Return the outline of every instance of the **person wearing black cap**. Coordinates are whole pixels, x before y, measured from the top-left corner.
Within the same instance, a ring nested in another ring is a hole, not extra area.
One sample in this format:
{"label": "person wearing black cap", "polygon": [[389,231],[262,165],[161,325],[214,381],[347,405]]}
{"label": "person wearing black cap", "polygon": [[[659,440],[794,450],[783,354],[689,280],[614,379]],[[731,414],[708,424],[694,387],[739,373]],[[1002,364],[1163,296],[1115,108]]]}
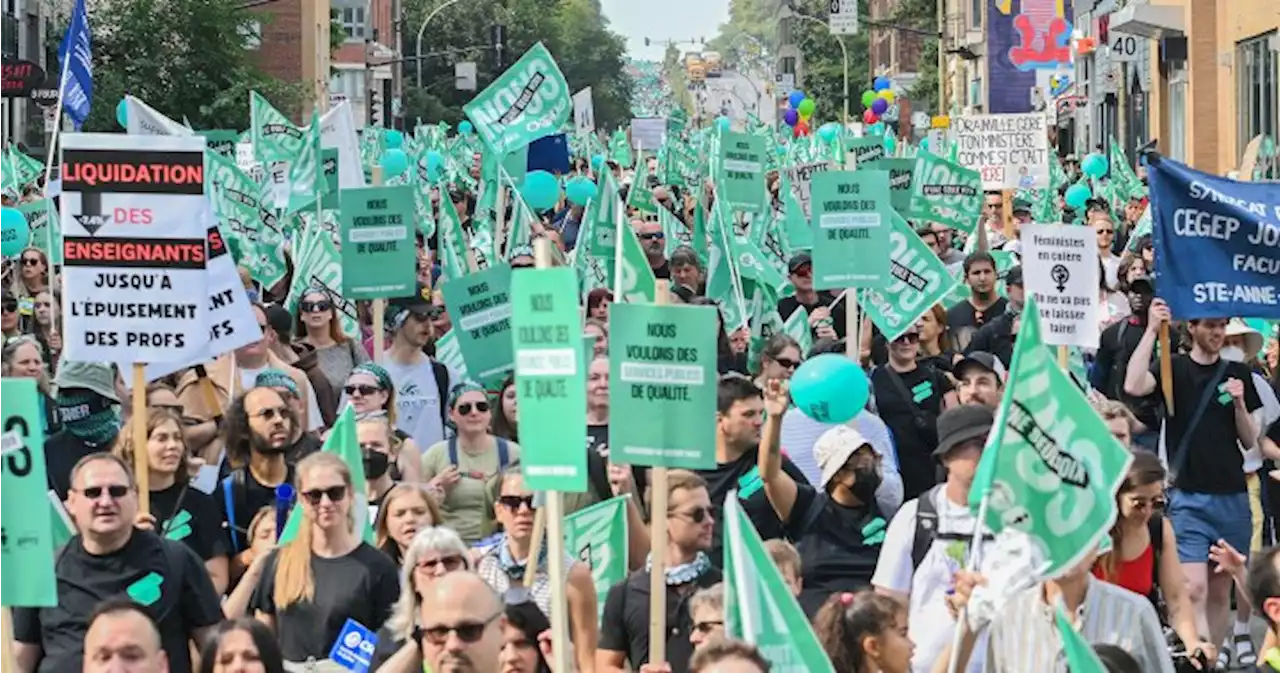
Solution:
{"label": "person wearing black cap", "polygon": [[956,380],[956,389],[958,401],[961,405],[982,405],[994,410],[999,406],[1003,393],[1003,387],[1007,374],[1003,363],[992,354],[984,351],[974,351],[969,353],[953,367],[952,373]]}
{"label": "person wearing black cap", "polygon": [[779,299],[777,307],[779,314],[784,321],[801,306],[808,310],[808,320],[814,340],[824,338],[843,338],[845,334],[845,308],[843,302],[832,307],[837,295],[829,291],[816,291],[813,286],[813,271],[812,258],[808,252],[800,252],[793,256],[788,263],[789,279],[795,289],[795,295]]}
{"label": "person wearing black cap", "polygon": [[444,440],[445,402],[452,378],[447,366],[426,355],[424,350],[435,338],[431,320],[435,308],[432,303],[431,288],[420,285],[414,295],[391,299],[388,304],[386,328],[392,332],[393,338],[380,365],[388,372],[395,388],[396,412],[396,429],[408,434],[418,447],[429,447]]}
{"label": "person wearing black cap", "polygon": [[989,252],[977,251],[965,258],[963,267],[965,283],[969,286],[970,294],[967,299],[951,307],[947,312],[947,322],[955,338],[957,348],[965,349],[976,331],[1006,310],[1007,300],[996,292],[996,284],[998,279],[995,261]]}
{"label": "person wearing black cap", "polygon": [[1013,266],[1005,276],[1007,299],[1007,309],[978,329],[966,348],[966,352],[977,351],[991,352],[1003,362],[1011,362],[1014,344],[1020,323],[1020,316],[1025,297],[1023,281],[1023,274],[1021,266]]}
{"label": "person wearing black cap", "polygon": [[1107,397],[1124,403],[1145,427],[1134,433],[1133,444],[1154,452],[1157,446],[1159,425],[1159,395],[1155,393],[1140,397],[1131,396],[1124,392],[1125,373],[1130,359],[1147,327],[1149,306],[1154,295],[1154,287],[1150,277],[1143,275],[1129,279],[1125,286],[1131,312],[1129,316],[1110,325],[1102,332],[1090,377],[1092,387]]}

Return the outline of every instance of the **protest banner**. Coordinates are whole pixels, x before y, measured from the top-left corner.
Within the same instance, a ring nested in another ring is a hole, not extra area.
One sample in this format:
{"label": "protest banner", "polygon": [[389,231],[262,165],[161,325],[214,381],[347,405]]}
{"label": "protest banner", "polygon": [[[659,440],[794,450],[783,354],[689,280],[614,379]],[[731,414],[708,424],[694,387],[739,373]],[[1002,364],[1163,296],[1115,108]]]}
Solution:
{"label": "protest banner", "polygon": [[330,650],[328,658],[335,664],[352,673],[368,673],[373,661],[378,638],[375,633],[354,619],[347,618]]}
{"label": "protest banner", "polygon": [[640,150],[646,150],[651,153],[656,152],[666,141],[666,119],[658,117],[653,118],[633,118],[630,122],[630,131],[631,147]]}
{"label": "protest banner", "polygon": [[568,120],[573,109],[567,83],[557,64],[546,47],[540,41],[462,108],[485,144],[500,155],[504,155],[539,138],[556,133]]}
{"label": "protest banner", "polygon": [[883,168],[878,163],[886,157],[883,137],[877,135],[848,139],[845,144],[847,151],[855,163],[849,170],[870,170]]}
{"label": "protest banner", "polygon": [[470,378],[466,366],[465,360],[462,355],[456,335],[456,330],[451,329],[436,341],[436,359],[443,364],[455,375],[458,380]]}
{"label": "protest banner", "polygon": [[595,131],[594,107],[591,87],[586,87],[572,95],[575,129],[579,133],[591,133]]}
{"label": "protest banner", "polygon": [[1166,157],[1149,162],[1149,172],[1158,294],[1166,301],[1175,319],[1247,317],[1280,319],[1280,240],[1280,188],[1274,183],[1240,182],[1203,173]]}
{"label": "protest banner", "polygon": [[762,213],[766,204],[764,176],[765,141],[763,137],[722,131],[720,135],[719,173],[717,187],[717,197],[723,199],[731,210],[749,213]]}
{"label": "protest banner", "polygon": [[416,286],[416,251],[412,226],[414,219],[413,186],[405,185],[390,187],[366,187],[341,190],[341,226],[342,293],[348,300],[383,299],[412,295]]}
{"label": "protest banner", "polygon": [[0,576],[0,604],[6,609],[11,606],[52,607],[57,604],[54,551],[49,508],[41,505],[48,487],[44,443],[44,421],[36,381],[30,378],[4,378],[0,383],[0,413],[3,417],[3,433],[0,437],[0,505],[4,542],[1,556],[5,570]]}
{"label": "protest banner", "polygon": [[566,548],[573,557],[589,565],[598,597],[598,619],[602,617],[609,589],[626,578],[628,571],[628,557],[627,496],[621,496],[609,499],[578,511],[565,518],[565,533]]}
{"label": "protest banner", "polygon": [[890,282],[889,237],[891,208],[887,172],[875,170],[829,171],[815,175],[812,184],[812,219],[815,237],[813,253],[814,289],[840,289],[854,287],[882,288]]}
{"label": "protest banner", "polygon": [[1044,343],[1053,346],[1073,346],[1097,348],[1099,339],[1099,267],[1096,235],[1092,228],[1062,224],[1028,224],[1021,227],[1025,292],[1034,297],[1039,308]]}
{"label": "protest banner", "polygon": [[802,211],[806,222],[808,221],[811,215],[811,181],[815,174],[831,170],[831,163],[823,161],[800,164],[783,169],[791,186],[791,194]]}
{"label": "protest banner", "polygon": [[206,150],[230,160],[235,160],[236,145],[240,136],[239,132],[227,129],[211,129],[209,130],[196,130],[195,135],[206,137]]}
{"label": "protest banner", "polygon": [[908,209],[912,194],[912,179],[915,171],[916,158],[889,158],[881,159],[877,164],[880,170],[888,171],[889,177],[890,200],[893,208],[900,214]]}
{"label": "protest banner", "polygon": [[956,286],[961,283],[948,274],[945,265],[910,227],[906,220],[895,214],[892,218],[892,227],[889,233],[889,242],[892,280],[882,289],[870,289],[863,292],[859,303],[888,341],[892,341],[902,334]]}
{"label": "protest banner", "polygon": [[1048,123],[1044,113],[1002,114],[959,116],[952,117],[950,130],[958,148],[956,159],[960,165],[979,172],[984,190],[1048,188],[1050,184],[1049,171]]}
{"label": "protest banner", "polygon": [[979,173],[921,150],[916,159],[915,171],[911,180],[911,197],[905,211],[899,211],[902,216],[910,220],[921,220],[940,224],[967,233],[973,233],[978,226],[983,212],[983,191]]}
{"label": "protest banner", "polygon": [[512,273],[511,266],[501,264],[451,280],[442,287],[443,294],[449,315],[453,317],[454,330],[468,370],[472,376],[488,389],[495,391],[514,366],[514,356],[512,347],[510,290]]}
{"label": "protest banner", "polygon": [[586,394],[585,365],[581,348],[581,322],[577,301],[577,280],[573,268],[560,267],[533,270],[521,269],[512,271],[511,315],[517,404],[521,412],[522,471],[527,489],[544,491],[585,492],[588,486],[586,455],[581,449],[586,440]]}
{"label": "protest banner", "polygon": [[298,304],[305,293],[314,290],[324,291],[333,303],[342,327],[343,333],[350,337],[356,338],[360,336],[356,304],[341,294],[343,271],[340,256],[332,236],[315,228],[294,246],[294,258],[295,270],[284,307],[293,315],[298,315]]}

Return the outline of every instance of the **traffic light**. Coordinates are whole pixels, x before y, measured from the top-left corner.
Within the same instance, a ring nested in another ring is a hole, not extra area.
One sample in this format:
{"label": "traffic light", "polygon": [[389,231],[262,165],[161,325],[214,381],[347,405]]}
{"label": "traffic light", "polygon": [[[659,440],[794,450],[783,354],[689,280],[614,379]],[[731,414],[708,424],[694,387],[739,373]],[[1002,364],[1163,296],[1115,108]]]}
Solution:
{"label": "traffic light", "polygon": [[375,85],[369,92],[368,122],[370,126],[381,127],[385,125],[385,107],[383,93],[380,86]]}
{"label": "traffic light", "polygon": [[504,60],[503,56],[505,44],[505,26],[501,24],[493,24],[490,33],[491,46],[494,50],[495,54],[495,68],[500,71],[504,68]]}

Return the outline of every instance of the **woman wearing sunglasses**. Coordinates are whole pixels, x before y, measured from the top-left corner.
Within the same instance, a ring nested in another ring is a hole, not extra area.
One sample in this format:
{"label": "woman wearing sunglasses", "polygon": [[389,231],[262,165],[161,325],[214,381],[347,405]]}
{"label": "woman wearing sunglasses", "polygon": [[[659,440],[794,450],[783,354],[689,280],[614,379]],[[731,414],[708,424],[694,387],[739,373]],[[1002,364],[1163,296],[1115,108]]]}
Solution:
{"label": "woman wearing sunglasses", "polygon": [[355,367],[347,378],[342,390],[339,409],[344,408],[349,401],[354,408],[358,418],[385,417],[392,429],[393,439],[399,446],[395,459],[389,467],[389,474],[393,481],[420,482],[419,474],[421,450],[408,433],[396,427],[397,422],[395,389],[389,373],[380,365],[367,361]]}
{"label": "woman wearing sunglasses", "polygon": [[789,380],[802,362],[803,358],[799,344],[795,339],[785,333],[778,333],[771,336],[765,343],[760,353],[757,368],[759,374],[756,379],[756,384],[763,389],[765,382],[772,380]]}
{"label": "woman wearing sunglasses", "polygon": [[404,553],[404,562],[400,572],[400,594],[390,617],[378,632],[378,642],[370,669],[379,673],[416,673],[424,669],[419,645],[413,640],[413,631],[418,624],[423,596],[433,582],[449,573],[457,571],[472,572],[473,567],[469,548],[454,531],[443,527],[427,527],[416,533]]}
{"label": "woman wearing sunglasses", "polygon": [[[477,573],[499,594],[507,595],[514,588],[521,594],[533,543],[535,511],[533,492],[525,488],[520,467],[517,461],[506,468],[501,478],[494,508],[496,517],[504,532],[495,544],[484,551],[477,565]],[[579,666],[584,670],[590,670],[594,663],[594,651],[598,642],[597,619],[597,596],[590,568],[566,552],[564,562],[568,575],[567,598],[572,629],[571,636]],[[527,589],[533,601],[543,613],[549,615],[552,589],[547,566],[547,546],[543,540],[537,560],[532,585]]]}
{"label": "woman wearing sunglasses", "polygon": [[[1155,453],[1135,450],[1129,471],[1117,494],[1118,516],[1111,530],[1112,551],[1099,557],[1093,569],[1095,577],[1149,598],[1163,622],[1171,625],[1189,653],[1198,648],[1213,656],[1214,648],[1201,641],[1184,574],[1179,563],[1175,533],[1171,523],[1162,514],[1165,502],[1164,487],[1166,471]],[[1167,615],[1160,608],[1160,596],[1169,610]]]}
{"label": "woman wearing sunglasses", "polygon": [[259,619],[275,628],[285,661],[300,662],[325,659],[347,619],[355,620],[371,630],[379,629],[390,615],[400,591],[395,565],[377,549],[361,540],[354,531],[352,477],[345,463],[333,453],[319,452],[305,458],[297,464],[295,488],[302,517],[296,537],[269,555],[250,603]]}
{"label": "woman wearing sunglasses", "polygon": [[455,435],[428,448],[422,456],[421,475],[430,490],[440,495],[444,525],[454,529],[469,544],[474,544],[493,532],[491,486],[506,467],[519,459],[519,445],[490,433],[493,409],[486,391],[476,383],[467,381],[454,386],[450,392],[447,406],[450,424],[456,430]]}
{"label": "woman wearing sunglasses", "polygon": [[48,258],[43,251],[35,247],[29,247],[23,250],[19,259],[20,267],[19,272],[12,282],[11,293],[17,299],[33,299],[38,293],[48,290],[50,286]]}
{"label": "woman wearing sunglasses", "polygon": [[339,389],[356,366],[369,361],[368,353],[355,341],[343,333],[332,299],[326,291],[312,287],[300,298],[294,331],[298,341],[313,347],[316,353],[320,370],[335,389]]}

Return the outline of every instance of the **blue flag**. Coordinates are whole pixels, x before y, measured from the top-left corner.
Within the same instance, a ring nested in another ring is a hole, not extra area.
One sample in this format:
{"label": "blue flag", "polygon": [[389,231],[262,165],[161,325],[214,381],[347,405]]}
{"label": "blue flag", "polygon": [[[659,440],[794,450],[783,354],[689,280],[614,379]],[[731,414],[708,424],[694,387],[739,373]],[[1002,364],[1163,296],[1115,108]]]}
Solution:
{"label": "blue flag", "polygon": [[78,132],[90,114],[93,92],[92,45],[85,0],[76,0],[67,31],[60,45],[58,57],[63,69],[60,79],[60,95],[65,113],[73,122],[75,128]]}

